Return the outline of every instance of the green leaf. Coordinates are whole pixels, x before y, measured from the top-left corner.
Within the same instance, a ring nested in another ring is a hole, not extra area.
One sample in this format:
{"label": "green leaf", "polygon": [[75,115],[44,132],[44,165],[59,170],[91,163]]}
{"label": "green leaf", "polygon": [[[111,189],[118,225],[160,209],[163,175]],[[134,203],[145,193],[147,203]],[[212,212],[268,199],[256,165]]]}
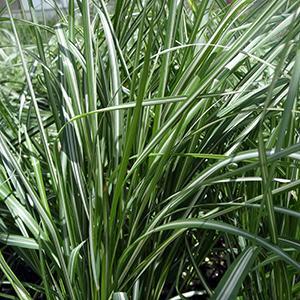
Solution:
{"label": "green leaf", "polygon": [[122,292],[117,292],[113,294],[113,300],[128,300],[128,297],[126,293]]}
{"label": "green leaf", "polygon": [[242,284],[245,278],[248,274],[260,250],[256,247],[248,247],[238,256],[226,271],[214,292],[214,294],[211,299],[215,300],[236,299],[240,290]]}
{"label": "green leaf", "polygon": [[9,266],[6,262],[2,254],[2,252],[0,252],[0,267],[2,271],[10,282],[16,293],[20,299],[29,300],[31,300],[32,299],[27,291],[19,280],[15,275]]}
{"label": "green leaf", "polygon": [[74,276],[76,272],[77,265],[80,254],[80,251],[83,246],[85,243],[85,241],[83,241],[83,242],[76,246],[71,252],[68,265],[68,273],[70,274],[70,278],[71,282],[74,282]]}
{"label": "green leaf", "polygon": [[24,236],[10,234],[0,233],[0,241],[5,244],[8,245],[21,248],[38,250],[39,249],[39,245],[38,244],[34,239],[27,237],[22,237]]}

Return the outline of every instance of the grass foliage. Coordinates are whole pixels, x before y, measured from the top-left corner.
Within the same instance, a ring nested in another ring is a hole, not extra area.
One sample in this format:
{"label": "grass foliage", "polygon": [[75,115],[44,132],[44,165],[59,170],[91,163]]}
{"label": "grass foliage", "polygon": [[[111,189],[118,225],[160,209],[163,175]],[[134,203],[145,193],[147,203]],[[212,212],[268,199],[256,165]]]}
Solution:
{"label": "grass foliage", "polygon": [[[2,291],[14,289],[16,296],[1,293],[1,299],[94,299],[183,299],[201,293],[213,299],[293,299],[300,297],[299,165],[300,155],[299,125],[300,33],[300,0],[236,0],[229,4],[222,0],[144,0],[117,0],[113,8],[102,0],[69,0],[68,12],[61,10],[52,2],[59,21],[53,26],[46,22],[41,22],[34,9],[20,17],[12,17],[9,0],[1,12],[0,85],[0,224]],[[217,287],[212,286],[205,269],[214,252],[222,255],[227,270]],[[18,265],[34,272],[37,278],[34,282],[16,272]]]}

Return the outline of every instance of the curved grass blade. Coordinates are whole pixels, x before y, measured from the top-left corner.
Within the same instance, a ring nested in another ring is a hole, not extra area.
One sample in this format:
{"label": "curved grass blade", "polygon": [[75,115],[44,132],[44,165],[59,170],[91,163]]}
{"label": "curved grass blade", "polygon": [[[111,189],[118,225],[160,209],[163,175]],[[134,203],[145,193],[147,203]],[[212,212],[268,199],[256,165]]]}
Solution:
{"label": "curved grass blade", "polygon": [[213,300],[219,300],[236,299],[239,292],[241,286],[245,278],[248,274],[260,250],[256,247],[249,247],[242,252],[235,260],[226,271],[214,292],[214,296],[210,298]]}

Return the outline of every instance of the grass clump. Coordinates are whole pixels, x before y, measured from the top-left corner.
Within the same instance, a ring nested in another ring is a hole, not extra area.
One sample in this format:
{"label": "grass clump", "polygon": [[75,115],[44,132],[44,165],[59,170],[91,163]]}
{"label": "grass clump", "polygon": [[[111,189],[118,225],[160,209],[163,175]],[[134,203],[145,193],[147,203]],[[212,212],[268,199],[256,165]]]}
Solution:
{"label": "grass clump", "polygon": [[[39,22],[31,0],[27,2],[32,9],[29,18],[12,17],[8,0],[1,21],[0,73],[5,74],[0,89],[0,191],[1,206],[0,233],[0,266],[3,276],[1,297],[11,299],[8,290],[13,290],[19,299],[173,299],[200,296],[213,299],[296,299],[299,295],[299,171],[299,82],[300,78],[299,1],[233,1],[229,4],[222,0],[212,1],[154,1],[116,0],[114,8],[103,1],[69,1],[68,12],[55,7],[58,21],[55,26]],[[227,270],[217,286],[210,277],[210,265],[215,259]],[[19,266],[34,273],[34,280],[17,271]]]}

